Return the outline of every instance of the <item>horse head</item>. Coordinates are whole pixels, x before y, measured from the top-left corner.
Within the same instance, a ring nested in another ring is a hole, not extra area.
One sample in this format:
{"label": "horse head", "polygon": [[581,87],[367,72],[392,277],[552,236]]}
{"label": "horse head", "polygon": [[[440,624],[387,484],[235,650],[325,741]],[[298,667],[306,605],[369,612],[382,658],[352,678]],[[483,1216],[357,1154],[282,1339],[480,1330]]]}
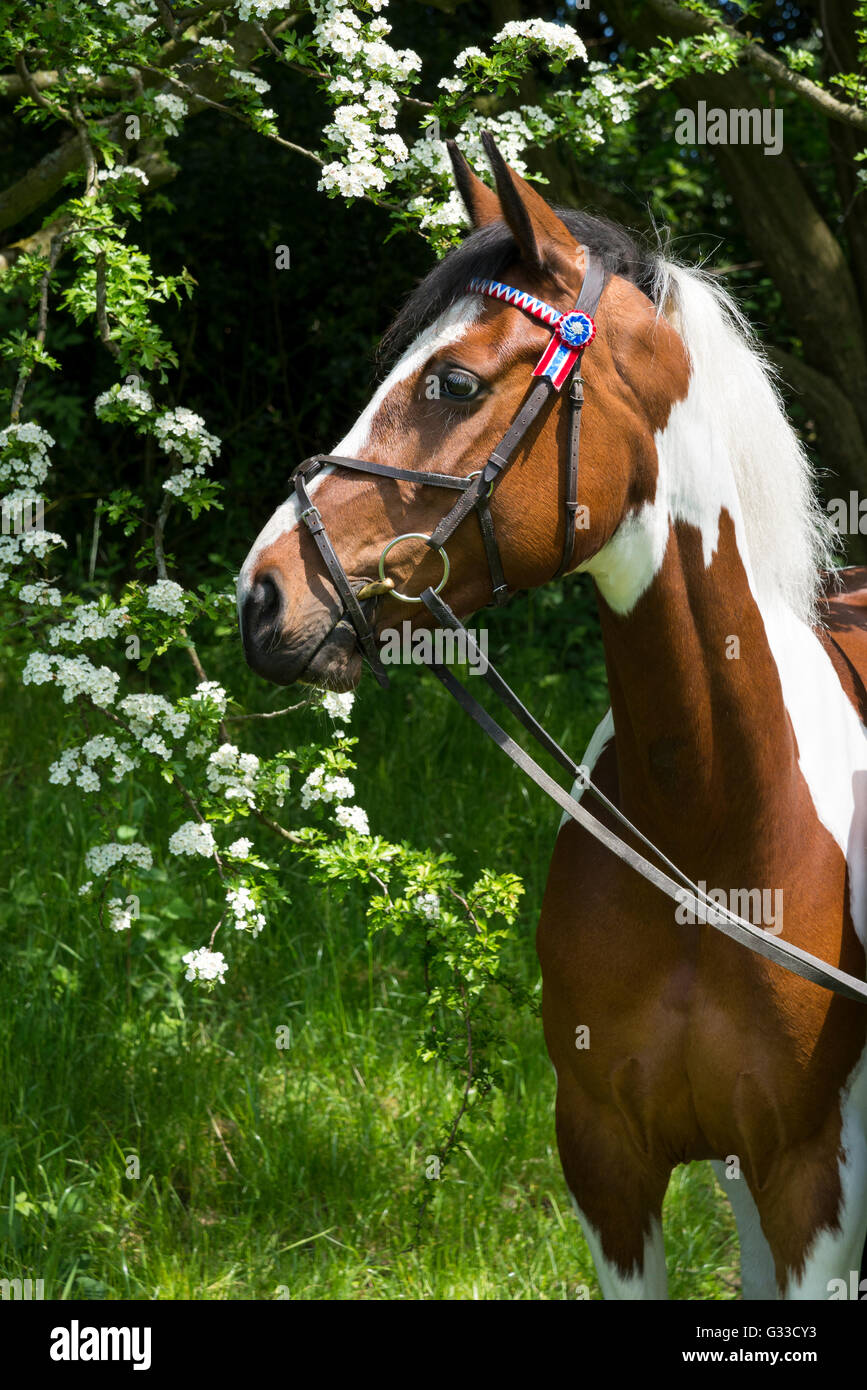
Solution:
{"label": "horse head", "polygon": [[[594,569],[630,512],[653,498],[656,482],[655,431],[664,425],[671,403],[686,392],[689,362],[676,332],[651,302],[647,265],[626,233],[599,218],[551,207],[531,185],[509,168],[489,137],[485,144],[495,177],[496,193],[474,174],[453,142],[450,146],[456,181],[475,230],[422,281],[385,338],[401,355],[332,456],[386,465],[408,475],[434,472],[459,481],[476,476],[526,403],[533,370],[552,338],[551,329],[508,301],[466,292],[469,281],[493,278],[561,313],[573,309],[593,255],[606,273],[596,336],[586,357],[578,510],[564,509],[569,428],[566,392],[555,393],[528,428],[490,502],[489,516],[508,592],[538,587],[562,570]],[[280,685],[300,680],[346,690],[357,684],[364,663],[355,628],[346,619],[346,603],[301,515],[314,511],[374,636],[409,615],[417,625],[432,621],[423,606],[407,607],[394,593],[412,598],[449,575],[444,597],[461,618],[491,602],[494,580],[479,520],[468,514],[448,540],[447,557],[424,545],[456,495],[408,477],[384,477],[324,464],[309,481],[310,509],[294,494],[279,506],[255,540],[237,581],[239,614],[246,658],[255,670]],[[388,551],[386,582],[379,582],[382,552],[397,537],[404,537]]]}

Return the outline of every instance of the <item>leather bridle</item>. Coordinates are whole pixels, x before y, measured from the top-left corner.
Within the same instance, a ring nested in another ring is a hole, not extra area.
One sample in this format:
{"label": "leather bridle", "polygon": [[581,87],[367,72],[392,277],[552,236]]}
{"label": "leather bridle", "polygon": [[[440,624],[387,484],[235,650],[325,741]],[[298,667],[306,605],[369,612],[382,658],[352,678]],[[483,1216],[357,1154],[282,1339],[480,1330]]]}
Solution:
{"label": "leather bridle", "polygon": [[[489,455],[482,468],[464,477],[407,469],[354,458],[320,454],[303,461],[291,475],[302,518],[313,539],[344,606],[363,653],[381,685],[388,687],[388,680],[378,654],[376,638],[362,608],[359,593],[389,592],[401,602],[417,604],[422,600],[394,591],[384,577],[384,557],[400,540],[421,539],[441,556],[444,572],[437,593],[447,580],[450,566],[445,547],[461,523],[475,510],[491,577],[493,603],[501,606],[512,595],[504,573],[490,510],[491,496],[513,461],[529,429],[568,381],[569,416],[565,498],[565,535],[562,559],[553,579],[566,573],[574,547],[577,508],[581,414],[584,400],[581,356],[595,335],[594,316],[605,285],[604,265],[584,247],[585,275],[574,309],[564,314],[530,294],[497,281],[475,278],[467,286],[467,293],[482,294],[507,303],[552,328],[552,337],[533,373],[534,383],[506,433]],[[348,471],[458,491],[461,495],[430,534],[408,533],[393,538],[385,548],[379,562],[379,582],[363,580],[353,587],[329,538],[320,512],[312,501],[306,483],[328,465]]]}
{"label": "leather bridle", "polygon": [[[345,615],[336,626],[348,619],[380,684],[388,686],[373,631],[361,606],[364,597],[385,593],[405,603],[423,604],[439,624],[464,634],[470,660],[477,663],[491,689],[551,757],[629,833],[654,855],[666,873],[597,819],[548,775],[501,727],[445,666],[431,661],[430,669],[487,736],[569,816],[629,867],[692,914],[695,921],[705,923],[792,972],[847,998],[867,1003],[865,982],[770,934],[716,902],[673,863],[593,783],[586,768],[575,763],[534,718],[487,659],[483,661],[472,636],[439,595],[449,576],[449,559],[444,547],[471,512],[476,511],[490,572],[494,604],[503,604],[510,597],[491,517],[489,501],[530,428],[568,380],[569,421],[565,495],[566,527],[563,553],[555,578],[567,572],[574,548],[578,499],[580,428],[583,401],[582,354],[595,335],[594,317],[606,282],[603,264],[584,246],[585,276],[575,309],[564,314],[529,293],[493,280],[472,279],[466,290],[502,300],[552,328],[552,337],[533,373],[536,380],[506,432],[481,469],[463,478],[332,455],[316,455],[300,463],[291,477],[305,523],[342,600]],[[306,483],[328,465],[362,474],[453,490],[462,494],[430,534],[406,533],[390,540],[379,558],[379,581],[350,581],[329,538],[318,508],[312,503]],[[384,572],[386,556],[399,541],[418,538],[440,554],[444,572],[439,584],[414,597],[396,592]]]}

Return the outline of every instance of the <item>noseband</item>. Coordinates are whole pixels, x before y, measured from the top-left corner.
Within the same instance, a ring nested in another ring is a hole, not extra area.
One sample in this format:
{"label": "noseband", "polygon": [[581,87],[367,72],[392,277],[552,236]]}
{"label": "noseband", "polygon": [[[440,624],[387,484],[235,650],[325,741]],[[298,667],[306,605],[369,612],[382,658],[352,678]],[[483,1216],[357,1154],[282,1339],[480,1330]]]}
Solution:
{"label": "noseband", "polygon": [[[341,598],[361,648],[381,685],[389,684],[379,656],[375,636],[359,601],[358,591],[387,592],[400,601],[415,604],[423,600],[396,591],[385,578],[385,557],[402,540],[420,539],[439,554],[443,564],[443,577],[434,592],[438,594],[446,583],[450,568],[445,546],[466,516],[476,511],[491,578],[494,604],[501,605],[510,598],[490,511],[491,498],[532,424],[569,380],[569,424],[565,497],[566,526],[562,558],[554,579],[566,573],[573,550],[577,500],[581,412],[584,398],[580,358],[597,333],[594,317],[605,283],[604,265],[584,246],[585,276],[575,308],[565,314],[527,292],[493,280],[473,278],[466,287],[468,293],[484,295],[506,303],[551,328],[552,336],[532,375],[537,379],[508,429],[482,468],[463,477],[400,468],[372,461],[318,454],[300,463],[291,476],[303,519]],[[431,533],[405,533],[392,539],[384,549],[379,562],[379,584],[362,581],[353,587],[329,538],[319,510],[312,502],[306,484],[325,466],[457,491],[462,494]]]}

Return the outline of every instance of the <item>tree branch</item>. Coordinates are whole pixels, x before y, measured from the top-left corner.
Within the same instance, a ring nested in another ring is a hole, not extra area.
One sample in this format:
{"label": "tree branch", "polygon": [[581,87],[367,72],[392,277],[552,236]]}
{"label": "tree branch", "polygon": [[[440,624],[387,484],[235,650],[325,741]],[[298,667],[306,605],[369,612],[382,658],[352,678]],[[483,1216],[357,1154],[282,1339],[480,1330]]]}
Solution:
{"label": "tree branch", "polygon": [[[41,347],[45,341],[47,329],[49,285],[64,245],[70,232],[66,230],[52,237],[50,246],[47,265],[41,281],[37,321],[36,341]],[[33,362],[23,365],[16,384],[11,405],[11,419],[13,423],[18,421],[25,391],[33,371]]]}
{"label": "tree branch", "polygon": [[780,59],[752,40],[744,44],[744,36],[732,26],[712,20],[693,11],[684,10],[676,0],[648,0],[653,10],[687,35],[710,35],[722,33],[742,46],[742,56],[753,66],[777,82],[793,91],[829,118],[867,132],[867,112],[850,103],[843,102],[802,74],[793,71]]}
{"label": "tree branch", "polygon": [[96,315],[100,336],[103,343],[116,359],[119,355],[119,345],[112,340],[106,305],[106,258],[105,251],[100,251],[95,259],[96,289]]}

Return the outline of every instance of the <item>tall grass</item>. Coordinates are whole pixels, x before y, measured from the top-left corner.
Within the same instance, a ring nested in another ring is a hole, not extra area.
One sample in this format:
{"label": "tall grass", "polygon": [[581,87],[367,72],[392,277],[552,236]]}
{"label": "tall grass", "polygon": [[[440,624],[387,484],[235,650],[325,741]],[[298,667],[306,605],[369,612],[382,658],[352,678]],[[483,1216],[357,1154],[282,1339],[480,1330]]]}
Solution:
{"label": "tall grass", "polygon": [[[143,910],[130,944],[98,926],[77,891],[93,826],[76,795],[46,783],[46,769],[65,740],[62,708],[49,691],[22,689],[8,673],[0,687],[0,741],[4,750],[0,807],[0,1277],[44,1279],[46,1296],[102,1299],[573,1298],[585,1288],[599,1297],[592,1263],[574,1218],[556,1152],[553,1121],[554,1082],[537,1019],[504,1010],[503,1087],[437,1186],[419,1239],[414,1202],[440,1131],[460,1102],[456,1082],[414,1056],[422,987],[419,966],[400,939],[368,940],[361,896],[336,903],[257,825],[251,833],[264,856],[284,866],[293,904],[257,941],[235,951],[228,981],[211,996],[197,993],[177,969],[181,950],[205,940],[205,904],[176,859]],[[380,834],[455,854],[469,876],[485,865],[522,874],[527,888],[511,963],[532,987],[539,983],[532,937],[559,814],[495,752],[426,673],[408,670],[384,696],[367,683],[357,703],[358,797]],[[564,631],[557,589],[544,607],[524,601],[492,622],[492,648],[535,711],[568,747],[580,753],[606,702],[601,654],[584,598]],[[736,1245],[731,1217],[706,1164],[676,1172],[665,1207],[671,1290],[676,1298],[722,1298],[737,1294]],[[205,654],[208,670],[259,708],[278,707],[285,694],[266,690],[245,671],[233,636]],[[312,710],[252,727],[261,751],[316,735],[323,715]],[[165,826],[166,814],[137,786],[123,811],[129,822]],[[291,1047],[274,1046],[280,1025],[291,1027]]]}

